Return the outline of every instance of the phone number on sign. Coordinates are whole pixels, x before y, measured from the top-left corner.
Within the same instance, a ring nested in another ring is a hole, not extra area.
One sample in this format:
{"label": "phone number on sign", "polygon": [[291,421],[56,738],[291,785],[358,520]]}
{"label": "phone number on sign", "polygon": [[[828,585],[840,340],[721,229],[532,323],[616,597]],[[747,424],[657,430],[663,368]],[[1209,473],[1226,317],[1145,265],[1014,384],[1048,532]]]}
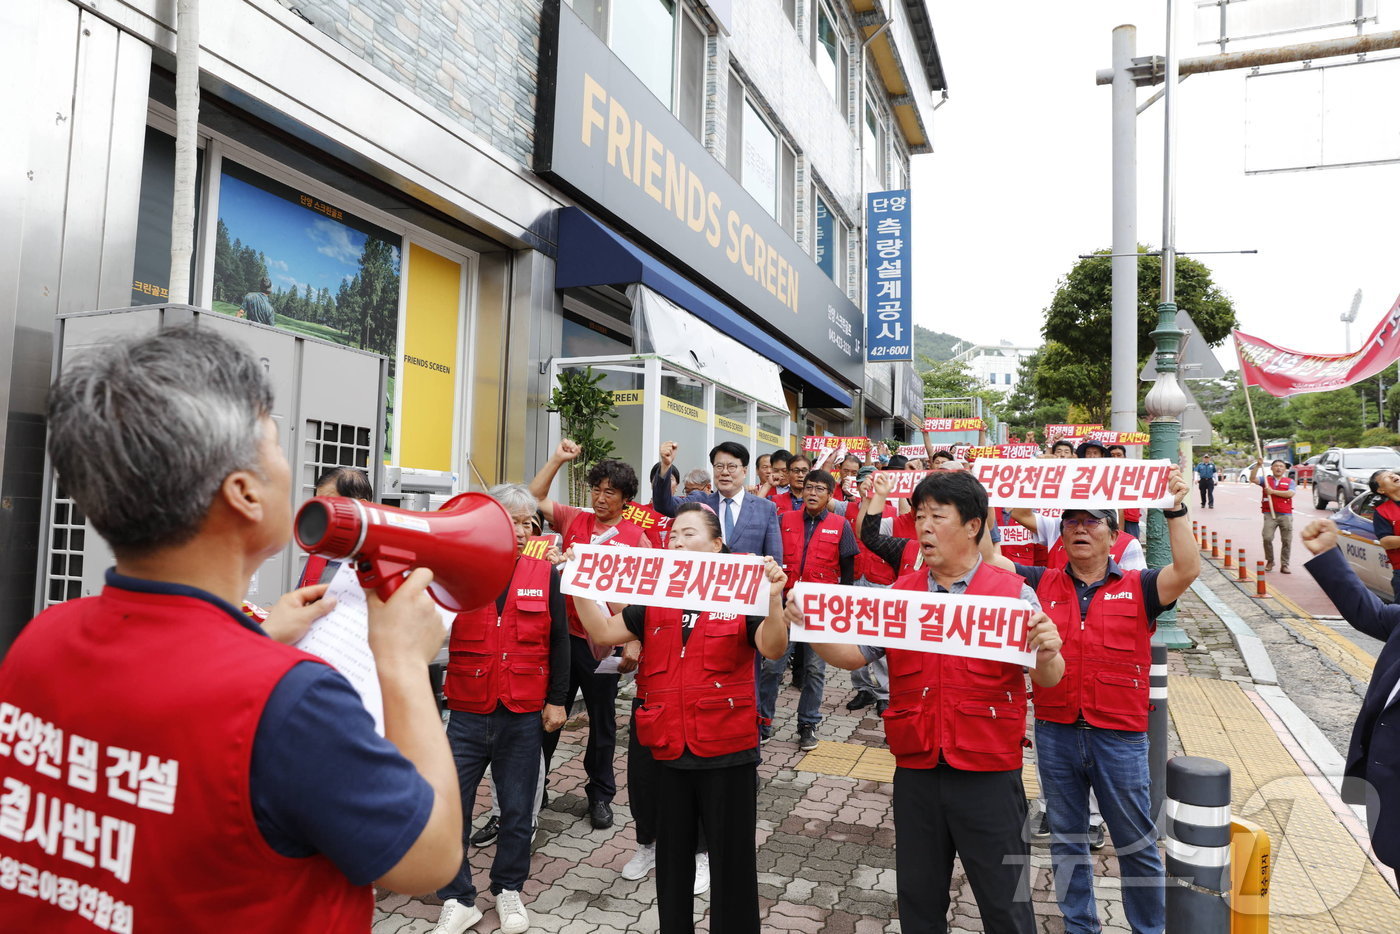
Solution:
{"label": "phone number on sign", "polygon": [[869,357],[896,356],[905,356],[910,355],[911,349],[909,345],[901,345],[897,346],[875,347],[869,347]]}

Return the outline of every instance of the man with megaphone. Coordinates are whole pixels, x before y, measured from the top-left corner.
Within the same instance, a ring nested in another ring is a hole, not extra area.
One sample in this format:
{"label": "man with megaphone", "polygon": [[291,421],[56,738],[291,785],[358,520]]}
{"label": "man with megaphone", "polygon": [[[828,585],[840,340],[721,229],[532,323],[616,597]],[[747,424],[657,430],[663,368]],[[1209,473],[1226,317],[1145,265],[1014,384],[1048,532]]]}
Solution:
{"label": "man with megaphone", "polygon": [[427,593],[433,573],[416,569],[386,602],[368,592],[368,635],[383,695],[384,737],[346,678],[320,660],[287,645],[328,609],[324,584],[300,589],[279,600],[262,628],[237,609],[253,575],[291,536],[292,474],[279,443],[271,389],[263,365],[243,346],[202,326],[94,346],[65,361],[49,399],[48,452],[63,489],[112,548],[117,560],[100,595],[56,605],[28,624],[0,666],[0,721],[27,721],[40,741],[24,753],[0,739],[0,785],[11,807],[22,801],[41,837],[6,844],[6,854],[54,884],[55,898],[0,887],[0,914],[8,931],[92,931],[92,905],[76,898],[79,890],[94,891],[108,929],[160,934],[195,930],[364,933],[372,923],[374,888],[420,895],[446,883],[461,861],[461,807],[455,771],[428,678],[428,664],[442,643],[443,626]]}

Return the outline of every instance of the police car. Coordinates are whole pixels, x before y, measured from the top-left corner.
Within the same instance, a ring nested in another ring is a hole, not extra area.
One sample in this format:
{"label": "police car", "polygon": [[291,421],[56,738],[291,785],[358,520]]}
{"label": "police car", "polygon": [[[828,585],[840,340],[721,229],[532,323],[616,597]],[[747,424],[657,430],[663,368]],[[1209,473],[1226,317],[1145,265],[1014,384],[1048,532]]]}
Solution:
{"label": "police car", "polygon": [[1355,497],[1350,502],[1340,506],[1332,518],[1339,530],[1339,545],[1348,562],[1365,587],[1386,601],[1394,602],[1395,596],[1392,589],[1392,572],[1385,550],[1381,548],[1374,535],[1373,522],[1374,510],[1380,499],[1376,494],[1366,492]]}

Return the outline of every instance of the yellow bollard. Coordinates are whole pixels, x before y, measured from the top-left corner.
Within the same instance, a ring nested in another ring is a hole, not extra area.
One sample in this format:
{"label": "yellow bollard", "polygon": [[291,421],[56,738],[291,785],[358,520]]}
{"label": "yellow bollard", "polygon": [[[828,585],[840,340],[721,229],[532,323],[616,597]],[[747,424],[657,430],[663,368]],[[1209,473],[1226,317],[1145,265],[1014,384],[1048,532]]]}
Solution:
{"label": "yellow bollard", "polygon": [[1269,893],[1272,867],[1271,840],[1268,833],[1256,824],[1236,819],[1231,822],[1231,934],[1268,934],[1270,908]]}

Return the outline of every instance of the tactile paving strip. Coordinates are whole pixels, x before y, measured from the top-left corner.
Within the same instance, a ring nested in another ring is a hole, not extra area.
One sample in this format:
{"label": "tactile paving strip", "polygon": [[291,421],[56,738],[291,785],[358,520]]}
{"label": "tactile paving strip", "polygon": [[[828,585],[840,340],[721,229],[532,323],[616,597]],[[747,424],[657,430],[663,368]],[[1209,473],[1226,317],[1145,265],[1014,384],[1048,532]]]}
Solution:
{"label": "tactile paving strip", "polygon": [[866,746],[858,744],[820,741],[816,749],[809,752],[796,766],[797,770],[835,776],[886,782],[893,782],[895,762],[891,753],[886,749]]}

